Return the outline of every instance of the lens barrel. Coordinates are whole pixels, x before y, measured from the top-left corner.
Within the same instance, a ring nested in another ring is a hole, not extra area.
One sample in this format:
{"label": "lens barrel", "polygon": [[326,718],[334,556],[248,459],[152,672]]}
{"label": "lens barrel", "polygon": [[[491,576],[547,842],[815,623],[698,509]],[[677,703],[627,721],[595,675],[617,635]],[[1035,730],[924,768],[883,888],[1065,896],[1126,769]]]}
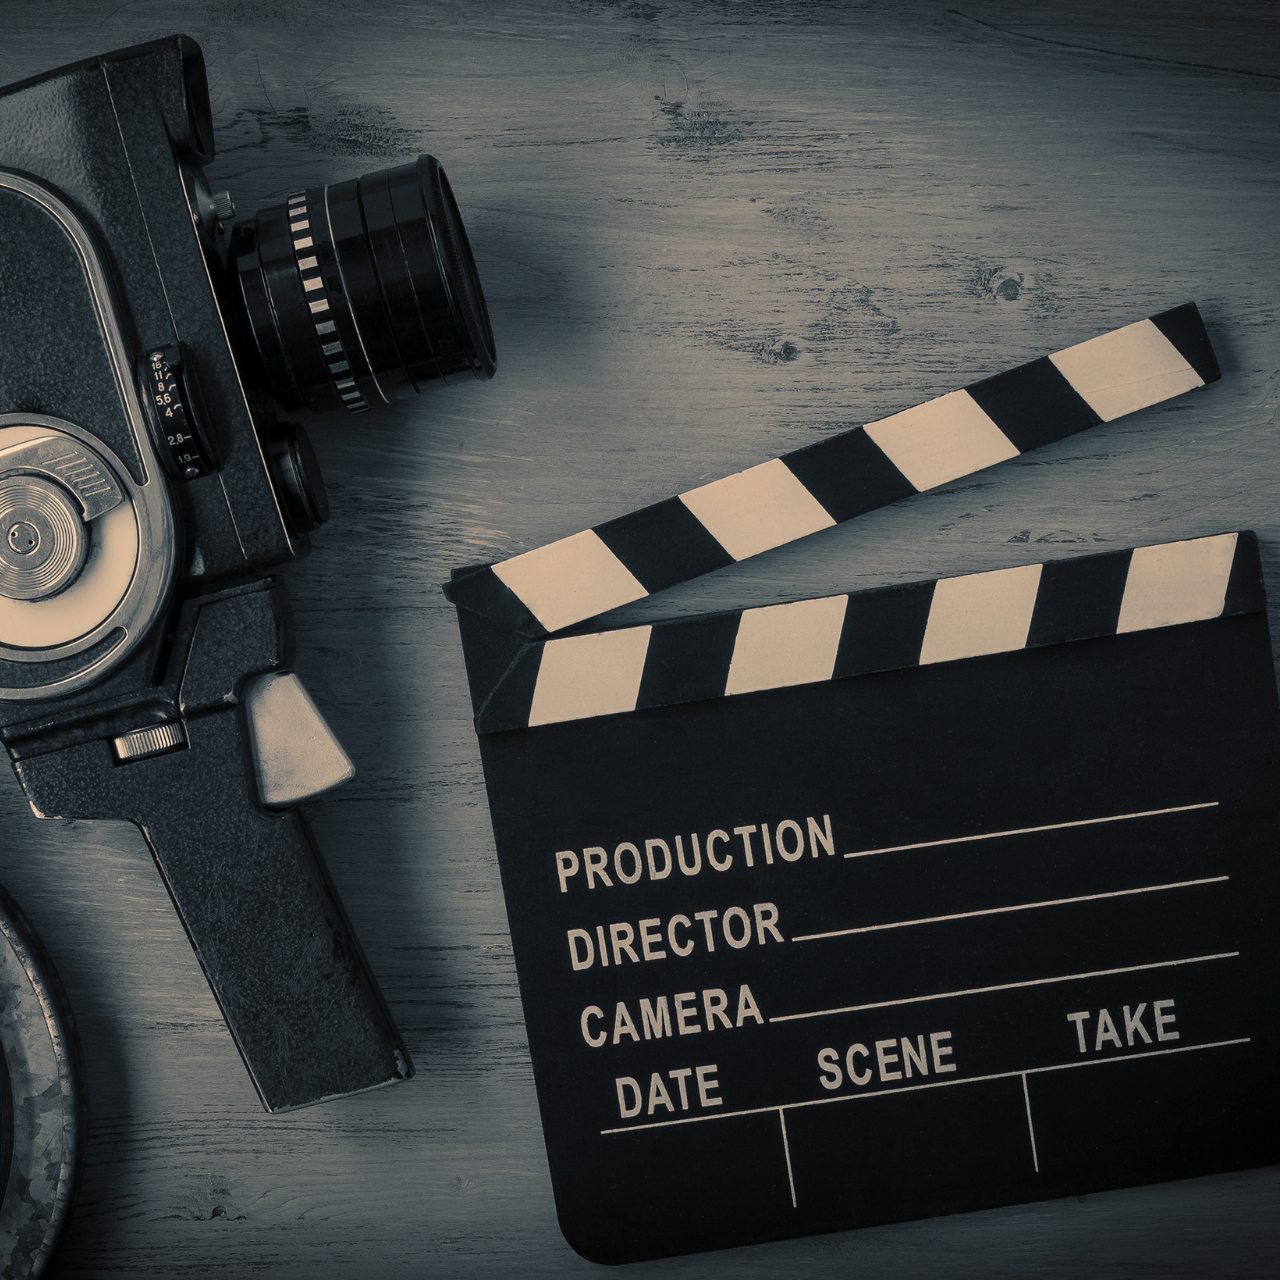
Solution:
{"label": "lens barrel", "polygon": [[461,217],[445,174],[435,158],[424,154],[415,162],[340,183],[299,192],[234,229],[230,246],[236,279],[267,381],[275,397],[287,407],[360,412],[373,404],[392,401],[434,379],[449,381],[464,373],[487,379],[495,372],[495,347],[487,309]]}

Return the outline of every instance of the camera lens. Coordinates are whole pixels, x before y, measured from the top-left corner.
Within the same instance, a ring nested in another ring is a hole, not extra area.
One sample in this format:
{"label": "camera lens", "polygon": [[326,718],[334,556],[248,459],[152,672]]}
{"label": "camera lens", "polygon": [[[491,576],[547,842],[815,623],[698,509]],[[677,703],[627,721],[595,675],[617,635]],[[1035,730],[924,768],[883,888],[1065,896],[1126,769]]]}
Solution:
{"label": "camera lens", "polygon": [[291,195],[286,202],[260,211],[252,223],[235,227],[230,254],[255,345],[272,392],[286,407],[357,412],[402,396],[435,378],[449,381],[464,373],[488,379],[495,372],[495,347],[486,305],[464,227],[446,176],[435,157],[424,155],[412,163]]}

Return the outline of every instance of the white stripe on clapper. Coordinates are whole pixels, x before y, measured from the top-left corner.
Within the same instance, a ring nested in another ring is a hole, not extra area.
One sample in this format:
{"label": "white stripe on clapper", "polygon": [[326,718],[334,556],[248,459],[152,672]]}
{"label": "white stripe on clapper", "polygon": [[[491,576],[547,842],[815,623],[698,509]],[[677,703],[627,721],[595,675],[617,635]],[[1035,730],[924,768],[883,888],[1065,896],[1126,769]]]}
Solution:
{"label": "white stripe on clapper", "polygon": [[1203,380],[1149,318],[1048,356],[1051,362],[1105,423],[1204,385]]}
{"label": "white stripe on clapper", "polygon": [[834,525],[836,521],[780,459],[774,459],[679,495],[679,499],[736,562]]}
{"label": "white stripe on clapper", "polygon": [[1019,451],[965,390],[953,392],[867,425],[865,432],[918,491],[925,491],[1019,455]]}
{"label": "white stripe on clapper", "polygon": [[1131,557],[1117,627],[1118,634],[1217,618],[1222,614],[1239,535],[1230,533],[1186,541],[1135,548]]}
{"label": "white stripe on clapper", "polygon": [[1026,644],[1043,566],[1034,564],[938,580],[935,586],[919,658],[921,665],[1022,649]]}
{"label": "white stripe on clapper", "polygon": [[529,717],[530,726],[632,711],[636,706],[652,628],[648,625],[550,640],[544,644]]}
{"label": "white stripe on clapper", "polygon": [[491,566],[494,574],[519,598],[549,633],[620,605],[644,598],[648,593],[594,531],[587,530]]}
{"label": "white stripe on clapper", "polygon": [[724,692],[728,695],[831,680],[840,643],[848,597],[840,595],[746,610],[742,612]]}

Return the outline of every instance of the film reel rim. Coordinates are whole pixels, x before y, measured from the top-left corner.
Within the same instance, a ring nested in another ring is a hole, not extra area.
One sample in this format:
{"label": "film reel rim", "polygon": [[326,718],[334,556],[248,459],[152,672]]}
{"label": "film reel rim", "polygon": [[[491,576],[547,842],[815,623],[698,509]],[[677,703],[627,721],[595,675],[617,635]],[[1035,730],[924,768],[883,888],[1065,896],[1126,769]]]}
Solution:
{"label": "film reel rim", "polygon": [[[14,1113],[12,1154],[0,1198],[0,1224],[10,1242],[10,1253],[3,1259],[5,1273],[39,1277],[46,1272],[74,1207],[82,1167],[87,1120],[81,1053],[73,1015],[57,971],[25,913],[0,884],[0,966],[10,990],[0,1034]],[[30,1045],[11,1012],[24,1001],[23,1026],[36,1029],[35,1054],[16,1062],[14,1054]],[[32,1195],[39,1173],[49,1174],[47,1195]],[[19,1133],[30,1116],[42,1121],[28,1133]]]}

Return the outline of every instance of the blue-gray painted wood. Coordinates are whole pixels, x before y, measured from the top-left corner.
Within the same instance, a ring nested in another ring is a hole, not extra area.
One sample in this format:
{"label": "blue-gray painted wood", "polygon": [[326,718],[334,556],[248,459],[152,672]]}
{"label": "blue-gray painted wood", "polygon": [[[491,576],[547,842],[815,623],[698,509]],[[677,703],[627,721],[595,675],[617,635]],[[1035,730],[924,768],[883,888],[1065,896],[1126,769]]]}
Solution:
{"label": "blue-gray painted wood", "polygon": [[[629,607],[623,618],[750,605],[1242,528],[1258,529],[1273,600],[1280,598],[1276,220],[1278,115],[1276,25],[1249,4],[1029,5],[989,0],[888,5],[434,4],[71,0],[6,9],[0,83],[180,28],[201,41],[209,64],[219,150],[210,178],[231,191],[243,216],[293,190],[433,152],[451,175],[485,285],[498,344],[498,378],[350,420],[334,415],[311,423],[335,515],[288,577],[298,619],[299,670],[360,770],[319,812],[317,836],[419,1069],[406,1085],[278,1118],[263,1114],[139,834],[125,825],[37,823],[13,780],[0,785],[0,878],[33,919],[67,983],[87,1053],[90,1146],[81,1202],[57,1273],[331,1278],[595,1274],[564,1245],[555,1222],[455,620],[439,588],[453,568],[509,556],[1186,300],[1198,300],[1224,371],[1212,387]],[[1265,1276],[1280,1269],[1274,1169],[644,1265],[639,1276],[1129,1276]]]}

